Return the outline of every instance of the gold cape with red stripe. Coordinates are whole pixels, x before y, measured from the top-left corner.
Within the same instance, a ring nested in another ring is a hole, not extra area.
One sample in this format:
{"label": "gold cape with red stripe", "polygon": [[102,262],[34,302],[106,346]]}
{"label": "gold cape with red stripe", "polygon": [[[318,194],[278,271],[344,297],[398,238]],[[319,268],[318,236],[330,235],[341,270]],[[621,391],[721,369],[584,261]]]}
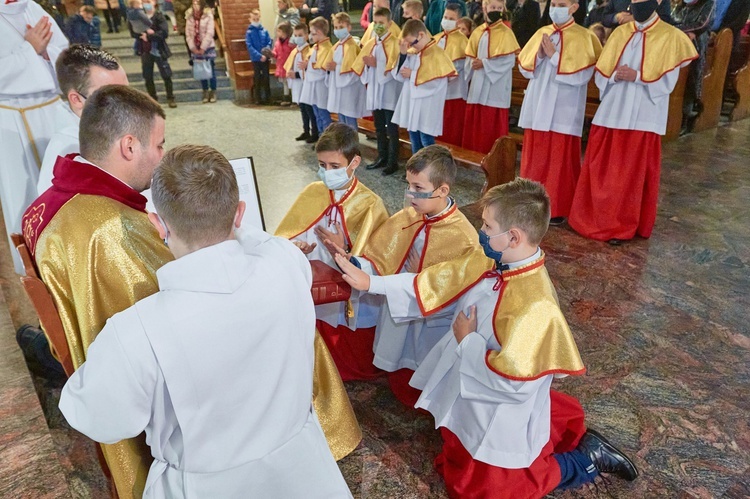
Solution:
{"label": "gold cape with red stripe", "polygon": [[[641,79],[644,83],[651,83],[657,81],[665,74],[687,62],[698,58],[698,54],[692,42],[683,32],[657,18],[655,22],[643,30],[643,55],[640,69]],[[596,66],[596,70],[606,78],[610,78],[618,66],[623,53],[630,40],[637,31],[636,22],[630,22],[615,29],[607,40]]]}
{"label": "gold cape with red stripe", "polygon": [[[399,51],[398,35],[388,32],[382,41],[386,59],[386,66],[385,73],[391,72],[399,60]],[[376,46],[377,39],[372,37],[365,43],[353,64],[352,69],[357,75],[361,76],[365,68],[364,57],[372,55]]]}
{"label": "gold cape with red stripe", "polygon": [[[374,23],[371,22],[363,35],[360,40],[360,45],[363,46],[373,38],[374,38]],[[401,29],[396,23],[391,21],[387,31],[397,39],[401,34]]]}
{"label": "gold cape with red stripe", "polygon": [[444,49],[443,49],[454,64],[460,60],[465,59],[466,55],[466,47],[468,43],[468,39],[459,29],[455,29],[447,33],[444,31],[434,36],[433,38],[437,44],[443,37],[447,37]]}
{"label": "gold cape with red stripe", "polygon": [[305,44],[300,52],[298,47],[294,48],[287,58],[284,65],[284,69],[287,74],[296,71],[293,67],[292,68],[296,55],[301,52],[301,57],[303,61],[306,61],[309,57],[310,48],[309,45]]}
{"label": "gold cape with red stripe", "polygon": [[570,21],[558,29],[553,25],[544,26],[537,31],[521,51],[518,57],[519,66],[525,70],[531,72],[536,68],[537,55],[544,35],[551,35],[556,31],[560,31],[560,49],[557,73],[563,75],[576,73],[594,66],[602,50],[601,42],[593,32],[577,24],[572,18]]}
{"label": "gold cape with red stripe", "polygon": [[586,372],[574,339],[558,303],[557,294],[544,265],[544,253],[537,259],[527,265],[500,273],[501,286],[495,308],[493,325],[496,338],[501,347],[500,351],[488,350],[485,361],[489,368],[498,374],[511,380],[528,381],[552,374],[565,375],[580,375]]}
{"label": "gold cape with red stripe", "polygon": [[363,184],[355,177],[353,185],[336,204],[334,200],[334,194],[320,181],[314,182],[307,186],[300,194],[277,228],[275,235],[289,239],[293,238],[307,231],[315,225],[331,207],[340,206],[342,213],[342,226],[346,239],[352,247],[350,252],[354,255],[360,255],[371,234],[389,218],[382,199]]}
{"label": "gold cape with red stripe", "polygon": [[431,40],[421,51],[416,54],[420,59],[420,64],[417,70],[415,81],[416,86],[441,78],[457,76],[458,74],[453,63],[444,50],[440,48],[434,40]]}
{"label": "gold cape with red stripe", "polygon": [[314,62],[313,66],[314,69],[325,69],[325,66],[327,63],[332,61],[333,54],[332,45],[329,38],[325,38],[325,39],[321,41],[316,43],[312,49],[312,51],[317,52],[315,64]]}
{"label": "gold cape with red stripe", "polygon": [[360,50],[359,46],[350,35],[344,42],[343,45],[340,40],[332,47],[332,55],[338,47],[342,45],[343,55],[340,65],[340,74],[346,74],[353,71],[353,64],[357,58]]}
{"label": "gold cape with red stripe", "polygon": [[488,47],[489,59],[516,53],[521,49],[512,30],[501,20],[491,25],[483,24],[476,28],[472,33],[467,44],[465,54],[470,57],[477,58],[479,43],[482,36],[486,31],[488,34]]}

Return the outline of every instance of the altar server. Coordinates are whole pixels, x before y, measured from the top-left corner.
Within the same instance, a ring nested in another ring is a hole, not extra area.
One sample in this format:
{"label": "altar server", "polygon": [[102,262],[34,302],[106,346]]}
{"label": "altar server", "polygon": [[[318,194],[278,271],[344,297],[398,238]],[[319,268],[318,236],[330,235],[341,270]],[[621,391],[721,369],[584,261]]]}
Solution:
{"label": "altar server", "polygon": [[300,109],[303,126],[303,133],[294,139],[298,141],[305,141],[309,143],[313,143],[318,140],[319,134],[314,112],[311,105],[300,102],[300,100],[303,84],[305,61],[309,58],[310,48],[308,41],[309,34],[307,25],[304,23],[299,23],[294,28],[293,32],[294,34],[290,40],[294,47],[287,59],[284,66],[287,77],[288,85],[291,90],[292,102],[297,103]]}
{"label": "altar server", "polygon": [[325,65],[329,72],[328,81],[328,101],[327,108],[329,112],[338,114],[339,121],[348,125],[356,131],[358,130],[357,119],[365,116],[366,112],[365,88],[359,77],[353,70],[353,64],[359,53],[360,47],[351,35],[351,23],[349,15],[343,11],[333,15],[334,34],[338,40],[332,50],[332,60]]}
{"label": "altar server", "polygon": [[[375,29],[376,27],[372,21],[368,26],[360,40],[360,44],[362,47],[375,36]],[[390,13],[390,8],[391,6],[389,0],[374,0],[372,5],[373,19],[374,22],[374,14],[378,9],[388,9]],[[399,37],[401,33],[401,29],[395,20],[387,26],[387,30],[395,38]],[[384,35],[376,35],[381,37]],[[392,13],[391,18],[392,20]]]}
{"label": "altar server", "polygon": [[327,109],[328,102],[327,71],[326,66],[331,62],[333,53],[329,35],[329,23],[324,17],[317,17],[309,23],[311,41],[313,45],[308,58],[302,65],[305,72],[300,100],[299,102],[312,106],[316,121],[318,132],[322,134],[331,122],[330,113]]}
{"label": "altar server", "polygon": [[464,77],[465,71],[465,53],[468,39],[461,31],[457,25],[460,18],[461,7],[455,3],[450,3],[446,5],[441,23],[442,31],[434,36],[438,46],[444,50],[453,63],[458,75],[449,79],[444,110],[443,134],[439,137],[441,141],[460,146],[462,142],[466,105],[466,100],[468,93],[468,80]]}

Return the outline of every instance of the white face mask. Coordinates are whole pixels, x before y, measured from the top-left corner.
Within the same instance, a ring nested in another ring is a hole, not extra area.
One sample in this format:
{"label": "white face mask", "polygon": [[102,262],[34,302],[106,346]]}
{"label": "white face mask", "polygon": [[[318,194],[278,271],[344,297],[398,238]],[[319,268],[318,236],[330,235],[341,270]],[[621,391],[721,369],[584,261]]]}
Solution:
{"label": "white face mask", "polygon": [[346,168],[342,168],[327,170],[323,167],[319,165],[318,175],[330,191],[331,190],[337,190],[343,188],[351,179],[347,172],[351,163]]}
{"label": "white face mask", "polygon": [[261,23],[259,22],[251,22],[251,24],[252,26],[257,28],[261,26]]}
{"label": "white face mask", "polygon": [[298,47],[303,47],[306,43],[304,37],[300,36],[293,36],[290,38],[290,42]]}
{"label": "white face mask", "polygon": [[341,40],[345,38],[349,35],[349,30],[346,28],[342,28],[338,29],[334,29],[334,35],[335,35],[337,39]]}
{"label": "white face mask", "polygon": [[441,24],[442,29],[445,31],[451,31],[455,29],[458,22],[454,20],[442,19]]}
{"label": "white face mask", "polygon": [[564,24],[570,20],[572,16],[569,12],[569,7],[550,7],[549,14],[551,19],[556,25],[560,26]]}

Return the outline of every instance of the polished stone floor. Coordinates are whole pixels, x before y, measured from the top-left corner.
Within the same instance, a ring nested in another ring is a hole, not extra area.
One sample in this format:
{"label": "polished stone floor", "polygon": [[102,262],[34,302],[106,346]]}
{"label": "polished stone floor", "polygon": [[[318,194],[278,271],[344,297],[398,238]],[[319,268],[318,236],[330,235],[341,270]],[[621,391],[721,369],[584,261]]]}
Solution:
{"label": "polished stone floor", "polygon": [[[600,430],[632,456],[642,474],[633,484],[609,478],[586,490],[552,494],[556,497],[681,498],[750,498],[750,389],[750,153],[750,119],[714,130],[681,138],[665,145],[659,211],[653,237],[616,247],[581,238],[566,227],[552,228],[542,245],[548,256],[548,268],[588,369],[587,376],[556,382],[556,388],[579,398],[587,412],[589,425]],[[312,149],[292,140],[300,132],[298,111],[287,109],[244,109],[223,101],[215,105],[183,105],[167,113],[168,147],[187,142],[211,144],[229,157],[254,156],[267,228],[272,231],[301,188],[315,178],[316,166]],[[356,498],[406,498],[445,497],[443,487],[431,464],[441,444],[430,418],[403,407],[393,398],[384,382],[348,383],[349,394],[366,437],[359,449],[339,463]],[[97,471],[89,443],[68,429],[54,406],[60,390],[36,380],[53,439],[73,497],[101,497],[106,486]],[[399,179],[360,170],[362,180],[383,197],[392,213],[400,207],[405,184]],[[5,264],[2,282],[16,325],[29,313]],[[481,177],[461,170],[455,192],[460,206],[474,200],[481,187]],[[14,332],[7,320],[0,323],[5,338]]]}

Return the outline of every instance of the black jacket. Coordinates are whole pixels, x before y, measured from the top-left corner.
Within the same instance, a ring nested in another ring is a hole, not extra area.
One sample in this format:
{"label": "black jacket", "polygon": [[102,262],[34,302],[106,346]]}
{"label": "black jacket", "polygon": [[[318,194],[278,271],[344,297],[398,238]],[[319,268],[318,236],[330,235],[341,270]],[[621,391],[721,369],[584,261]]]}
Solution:
{"label": "black jacket", "polygon": [[136,55],[141,55],[150,52],[152,46],[156,46],[159,53],[162,58],[166,59],[171,56],[171,52],[166,41],[169,34],[169,25],[165,17],[162,13],[157,11],[151,19],[153,26],[154,34],[147,36],[149,42],[145,42],[140,38],[140,34],[134,32],[130,23],[127,24],[132,37],[135,39],[135,45],[134,47]]}
{"label": "black jacket", "polygon": [[[618,27],[619,24],[615,18],[618,13],[629,11],[630,4],[630,0],[610,0],[608,4],[605,7],[603,13],[602,23],[605,27],[612,28]],[[658,6],[656,11],[661,19],[669,24],[673,24],[670,2],[665,0],[663,0]]]}
{"label": "black jacket", "polygon": [[512,9],[512,17],[511,26],[513,31],[520,46],[524,47],[537,30],[540,18],[540,7],[536,0],[526,0],[523,5],[518,5],[517,0],[514,5],[508,2],[508,10]]}

